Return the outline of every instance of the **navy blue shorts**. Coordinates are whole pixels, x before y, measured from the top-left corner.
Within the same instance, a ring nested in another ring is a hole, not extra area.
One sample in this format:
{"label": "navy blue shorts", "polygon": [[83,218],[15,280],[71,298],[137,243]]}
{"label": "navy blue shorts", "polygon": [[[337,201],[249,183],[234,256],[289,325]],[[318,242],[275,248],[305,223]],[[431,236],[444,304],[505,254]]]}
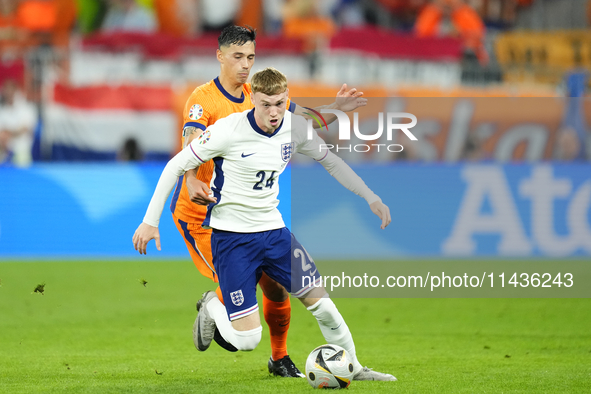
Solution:
{"label": "navy blue shorts", "polygon": [[287,228],[254,233],[237,233],[218,230],[213,230],[211,240],[214,267],[218,275],[220,285],[226,308],[230,320],[234,320],[258,311],[258,306],[256,296],[256,286],[263,272],[286,288],[288,292],[297,297],[301,297],[320,283],[320,276],[315,264],[303,247],[296,239]]}

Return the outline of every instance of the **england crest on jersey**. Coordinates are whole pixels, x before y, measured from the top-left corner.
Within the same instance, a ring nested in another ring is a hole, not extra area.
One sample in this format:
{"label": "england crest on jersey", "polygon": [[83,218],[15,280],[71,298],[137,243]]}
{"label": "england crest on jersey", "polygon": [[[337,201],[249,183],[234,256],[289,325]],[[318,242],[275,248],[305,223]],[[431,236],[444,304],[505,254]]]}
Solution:
{"label": "england crest on jersey", "polygon": [[238,306],[242,305],[244,301],[244,297],[242,291],[243,290],[238,290],[238,291],[230,293],[232,303],[237,306]]}
{"label": "england crest on jersey", "polygon": [[289,162],[293,151],[294,145],[293,141],[290,143],[282,144],[281,147],[281,156],[283,161],[285,162]]}

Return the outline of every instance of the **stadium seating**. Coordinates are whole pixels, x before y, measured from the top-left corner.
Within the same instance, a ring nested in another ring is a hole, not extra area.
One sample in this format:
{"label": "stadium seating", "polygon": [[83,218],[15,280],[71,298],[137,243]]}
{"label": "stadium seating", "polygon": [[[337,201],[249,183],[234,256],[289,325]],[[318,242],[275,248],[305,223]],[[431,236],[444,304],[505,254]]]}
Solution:
{"label": "stadium seating", "polygon": [[565,72],[574,68],[591,66],[591,35],[588,31],[580,30],[573,30],[569,31],[547,32],[510,32],[499,35],[496,41],[495,51],[498,60],[505,72],[505,81],[510,82],[526,82],[552,84],[556,84],[560,82]]}

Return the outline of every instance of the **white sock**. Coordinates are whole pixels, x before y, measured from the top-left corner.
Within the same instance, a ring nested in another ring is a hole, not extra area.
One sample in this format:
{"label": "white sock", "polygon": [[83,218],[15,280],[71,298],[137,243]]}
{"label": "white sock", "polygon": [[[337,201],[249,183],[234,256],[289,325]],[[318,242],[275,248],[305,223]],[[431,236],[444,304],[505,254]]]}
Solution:
{"label": "white sock", "polygon": [[307,308],[314,316],[317,320],[321,331],[327,343],[337,345],[345,349],[353,359],[354,373],[357,374],[363,367],[358,361],[356,355],[355,347],[352,336],[348,327],[342,316],[339,312],[334,303],[330,298],[321,298],[317,303]]}
{"label": "white sock", "polygon": [[217,297],[211,299],[206,305],[209,315],[213,318],[220,333],[225,340],[239,350],[248,351],[255,349],[261,339],[262,331],[262,326],[246,331],[238,331],[234,329],[231,322],[228,318],[227,312],[225,307]]}

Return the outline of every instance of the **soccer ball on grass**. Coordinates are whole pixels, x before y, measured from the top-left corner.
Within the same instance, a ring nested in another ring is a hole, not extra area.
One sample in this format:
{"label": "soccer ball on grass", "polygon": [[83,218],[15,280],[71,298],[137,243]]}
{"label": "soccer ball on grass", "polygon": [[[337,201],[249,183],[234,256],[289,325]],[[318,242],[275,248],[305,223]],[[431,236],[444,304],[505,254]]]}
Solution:
{"label": "soccer ball on grass", "polygon": [[313,350],[308,357],[305,366],[306,377],[310,385],[314,388],[326,388],[337,389],[349,387],[353,377],[353,366],[351,358],[346,350],[336,345],[327,344],[318,347]]}

